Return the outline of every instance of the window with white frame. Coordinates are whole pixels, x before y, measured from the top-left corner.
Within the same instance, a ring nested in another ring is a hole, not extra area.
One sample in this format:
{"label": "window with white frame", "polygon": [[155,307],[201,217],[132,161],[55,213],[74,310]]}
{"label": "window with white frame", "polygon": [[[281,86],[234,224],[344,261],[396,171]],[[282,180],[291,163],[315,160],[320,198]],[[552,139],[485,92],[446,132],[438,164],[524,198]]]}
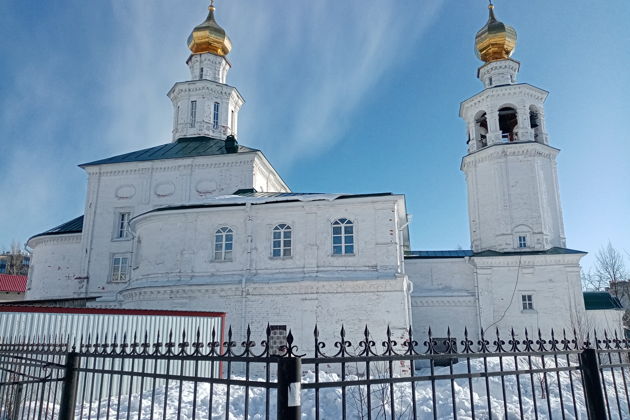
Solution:
{"label": "window with white frame", "polygon": [[228,227],[220,227],[215,233],[215,244],[214,261],[232,261],[233,243],[233,230]]}
{"label": "window with white frame", "polygon": [[123,211],[117,213],[116,219],[116,223],[114,235],[114,239],[125,239],[129,238],[129,221],[131,217],[131,212]]}
{"label": "window with white frame", "polygon": [[283,257],[290,257],[292,254],[292,229],[290,225],[284,224],[279,224],[273,228],[272,233],[272,257],[280,258]]}
{"label": "window with white frame", "polygon": [[522,296],[522,306],[523,310],[532,310],[534,309],[533,304],[533,295],[527,294],[523,295]]}
{"label": "window with white frame", "polygon": [[332,251],[333,255],[354,255],[354,225],[352,221],[346,218],[342,218],[332,222]]}
{"label": "window with white frame", "polygon": [[217,102],[214,103],[213,114],[213,128],[216,129],[218,128],[219,124],[219,110],[220,104]]}
{"label": "window with white frame", "polygon": [[117,283],[128,282],[129,265],[130,259],[129,254],[120,254],[112,256],[111,275],[110,282]]}
{"label": "window with white frame", "polygon": [[196,123],[197,106],[197,102],[198,101],[194,100],[192,102],[191,100],[190,111],[190,127],[194,128]]}
{"label": "window with white frame", "polygon": [[518,238],[518,247],[521,248],[527,248],[527,236],[523,235],[519,235]]}

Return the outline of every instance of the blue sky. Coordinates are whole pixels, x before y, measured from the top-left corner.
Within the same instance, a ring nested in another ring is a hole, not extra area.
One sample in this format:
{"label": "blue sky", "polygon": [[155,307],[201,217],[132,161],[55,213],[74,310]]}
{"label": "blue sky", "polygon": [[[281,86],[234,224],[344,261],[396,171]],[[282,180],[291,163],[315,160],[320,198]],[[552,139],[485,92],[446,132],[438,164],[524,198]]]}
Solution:
{"label": "blue sky", "polygon": [[[217,18],[233,40],[229,80],[247,99],[240,116],[240,143],[262,149],[295,192],[394,192],[406,194],[414,249],[450,249],[469,246],[465,182],[458,165],[466,149],[465,125],[458,117],[459,103],[482,89],[475,75],[479,63],[473,52],[474,35],[487,19],[486,3],[481,0],[343,0],[217,0]],[[22,240],[83,213],[86,177],[77,164],[170,141],[172,109],[166,93],[173,83],[188,78],[186,40],[191,28],[206,18],[206,0],[60,0],[53,2],[6,0],[0,3],[0,137],[1,247],[7,248],[13,240]],[[516,28],[519,39],[514,58],[522,62],[519,80],[550,91],[545,110],[551,145],[562,149],[559,159],[560,188],[568,246],[593,253],[609,240],[619,248],[630,251],[630,132],[625,125],[630,119],[630,31],[630,5],[627,0],[554,2],[539,0],[516,1],[496,0],[497,17]]]}

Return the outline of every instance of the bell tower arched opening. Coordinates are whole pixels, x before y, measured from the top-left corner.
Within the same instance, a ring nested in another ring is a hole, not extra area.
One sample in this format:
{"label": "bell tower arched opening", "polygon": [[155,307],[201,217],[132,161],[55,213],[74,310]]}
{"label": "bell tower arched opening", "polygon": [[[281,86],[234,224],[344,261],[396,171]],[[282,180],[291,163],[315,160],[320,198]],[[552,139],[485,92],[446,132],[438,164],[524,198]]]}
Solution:
{"label": "bell tower arched opening", "polygon": [[499,126],[501,133],[501,138],[503,142],[513,142],[518,141],[517,129],[518,123],[518,115],[516,110],[512,107],[504,107],[498,110],[499,118]]}
{"label": "bell tower arched opening", "polygon": [[474,131],[476,150],[487,146],[488,144],[487,138],[488,130],[488,124],[487,115],[485,111],[480,111],[475,118],[475,133]]}
{"label": "bell tower arched opening", "polygon": [[530,127],[533,131],[534,135],[534,141],[538,142],[543,143],[543,132],[542,121],[541,116],[539,111],[536,107],[532,105],[529,109],[529,113]]}

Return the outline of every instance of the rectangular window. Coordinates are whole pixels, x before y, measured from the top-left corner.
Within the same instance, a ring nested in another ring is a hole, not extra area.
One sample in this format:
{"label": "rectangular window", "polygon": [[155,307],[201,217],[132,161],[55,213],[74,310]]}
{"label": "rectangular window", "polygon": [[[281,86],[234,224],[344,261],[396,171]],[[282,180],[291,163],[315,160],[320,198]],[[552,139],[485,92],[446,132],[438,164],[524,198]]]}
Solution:
{"label": "rectangular window", "polygon": [[128,282],[129,260],[129,255],[115,255],[112,259],[111,278],[111,282],[115,283]]}
{"label": "rectangular window", "polygon": [[175,120],[174,125],[176,130],[178,128],[179,120],[180,107],[178,105],[175,116]]}
{"label": "rectangular window", "polygon": [[216,129],[218,128],[219,124],[219,110],[220,104],[217,102],[214,103],[213,114],[213,128]]}
{"label": "rectangular window", "polygon": [[0,260],[0,273],[6,273],[6,269],[7,265],[5,260]]}
{"label": "rectangular window", "polygon": [[235,134],[235,114],[234,110],[231,110],[231,133],[234,134]]}
{"label": "rectangular window", "polygon": [[519,236],[518,239],[518,247],[521,248],[527,248],[527,237],[525,236]]}
{"label": "rectangular window", "polygon": [[270,325],[269,328],[270,332],[269,341],[269,355],[275,356],[284,354],[287,350],[283,349],[287,344],[287,325]]}
{"label": "rectangular window", "polygon": [[129,237],[129,233],[128,226],[131,215],[131,212],[119,212],[117,216],[117,221],[116,225],[115,238],[118,239],[125,239]]}
{"label": "rectangular window", "polygon": [[196,123],[197,106],[197,102],[198,101],[194,100],[192,102],[191,100],[190,117],[190,127],[194,128]]}
{"label": "rectangular window", "polygon": [[533,310],[533,295],[522,295],[522,306],[523,310]]}
{"label": "rectangular window", "polygon": [[204,75],[204,68],[202,67],[201,66],[199,74],[199,78],[200,80],[203,79]]}

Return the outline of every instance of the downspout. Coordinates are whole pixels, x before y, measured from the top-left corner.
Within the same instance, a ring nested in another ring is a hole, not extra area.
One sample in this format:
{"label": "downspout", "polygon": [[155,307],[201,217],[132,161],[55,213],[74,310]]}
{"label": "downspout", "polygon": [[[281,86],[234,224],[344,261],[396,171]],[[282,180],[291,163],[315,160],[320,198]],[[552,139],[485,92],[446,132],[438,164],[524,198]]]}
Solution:
{"label": "downspout", "polygon": [[474,273],[474,285],[476,300],[477,301],[476,308],[478,322],[479,330],[483,331],[481,315],[481,302],[479,288],[478,270],[476,265],[471,257],[465,257],[465,261],[473,267]]}
{"label": "downspout", "polygon": [[[93,217],[92,218],[92,223],[90,229],[90,238],[88,250],[88,254],[86,262],[85,273],[84,280],[85,278],[85,297],[88,297],[90,278],[89,271],[92,251],[94,239],[94,228],[96,217]],[[98,181],[96,187],[95,198],[93,204],[93,212],[94,216],[96,215],[96,210],[97,208],[100,189],[102,175],[101,174],[101,168],[99,168],[98,173]],[[85,215],[84,217],[84,226],[85,224]]]}
{"label": "downspout", "polygon": [[246,212],[246,226],[247,258],[247,268],[245,273],[242,277],[241,286],[241,334],[245,333],[247,325],[246,320],[246,295],[247,279],[250,275],[253,267],[252,250],[252,245],[253,241],[252,236],[252,227],[251,204],[249,201],[245,206]]}
{"label": "downspout", "polygon": [[403,230],[409,225],[412,220],[412,215],[407,215],[407,220],[402,226],[398,228],[398,239],[399,243],[398,247],[399,259],[399,272],[407,277],[408,290],[406,298],[407,302],[407,309],[408,325],[412,327],[413,320],[413,316],[411,295],[413,291],[413,284],[406,275],[405,267],[404,263],[405,259],[404,254],[404,243]]}

